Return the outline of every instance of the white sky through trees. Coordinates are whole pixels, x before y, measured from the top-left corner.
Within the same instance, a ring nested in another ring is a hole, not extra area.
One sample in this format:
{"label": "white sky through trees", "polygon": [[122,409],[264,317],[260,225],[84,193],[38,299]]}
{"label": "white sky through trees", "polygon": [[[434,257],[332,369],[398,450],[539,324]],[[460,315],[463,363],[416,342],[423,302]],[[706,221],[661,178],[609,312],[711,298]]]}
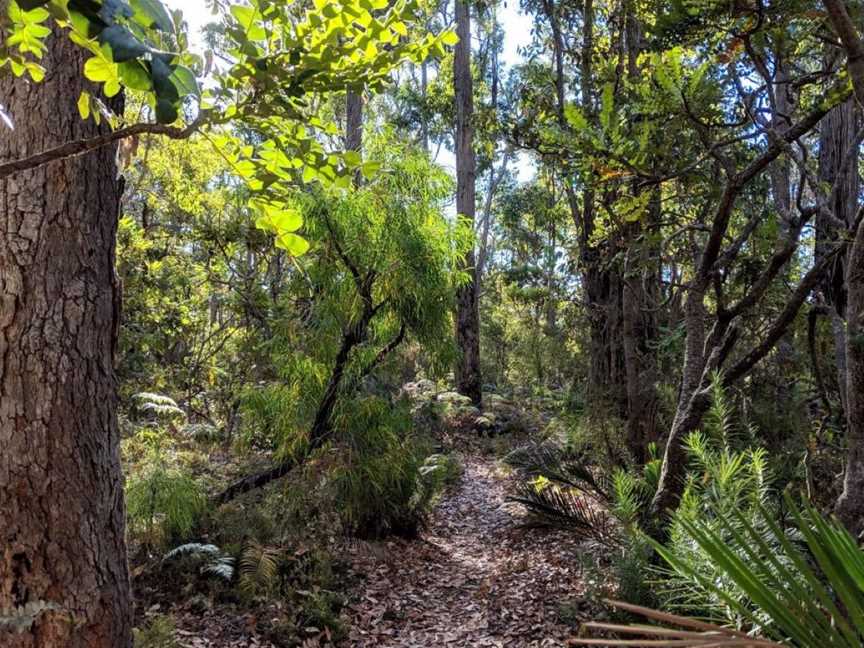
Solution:
{"label": "white sky through trees", "polygon": [[[531,20],[519,11],[518,0],[507,0],[499,9],[498,16],[504,32],[504,40],[502,56],[503,62],[509,67],[522,61],[518,48],[528,45],[531,39]],[[206,5],[205,0],[164,0],[169,8],[182,10],[189,27],[191,49],[201,49],[194,46],[198,41],[198,35],[202,27],[213,20],[213,15]],[[512,167],[522,181],[530,179],[534,171],[533,163],[527,155],[523,154],[517,158],[516,164]],[[442,147],[437,158],[437,162],[455,174],[455,158],[452,152]]]}

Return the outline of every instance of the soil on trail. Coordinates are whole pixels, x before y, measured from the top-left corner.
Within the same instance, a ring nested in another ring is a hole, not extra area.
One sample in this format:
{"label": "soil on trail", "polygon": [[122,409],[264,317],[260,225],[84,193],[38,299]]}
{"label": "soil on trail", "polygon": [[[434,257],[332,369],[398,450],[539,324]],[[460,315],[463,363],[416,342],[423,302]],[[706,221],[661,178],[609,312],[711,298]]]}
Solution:
{"label": "soil on trail", "polygon": [[477,456],[464,458],[464,474],[459,485],[442,500],[433,515],[430,525],[419,540],[389,542],[374,546],[356,545],[351,551],[355,570],[366,578],[350,611],[349,645],[377,647],[488,646],[526,647],[561,646],[574,630],[560,621],[562,602],[580,601],[585,589],[578,558],[581,549],[573,534],[520,527],[520,508],[506,501],[508,479],[499,474],[495,460]]}

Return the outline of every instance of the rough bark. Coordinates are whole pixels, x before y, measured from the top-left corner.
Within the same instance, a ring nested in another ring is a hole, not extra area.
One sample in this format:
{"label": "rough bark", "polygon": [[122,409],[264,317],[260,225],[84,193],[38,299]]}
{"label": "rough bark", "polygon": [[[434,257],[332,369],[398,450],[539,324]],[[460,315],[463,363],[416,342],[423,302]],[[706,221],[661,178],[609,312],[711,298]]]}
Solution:
{"label": "rough bark", "polygon": [[[471,72],[471,29],[469,4],[464,0],[456,0],[455,5],[457,34],[459,38],[454,54],[454,82],[456,117],[455,146],[457,183],[456,204],[457,213],[474,223],[476,204],[476,161],[473,146],[473,82]],[[459,289],[457,296],[456,339],[460,352],[455,374],[458,391],[478,405],[482,399],[482,384],[480,366],[479,295],[475,264],[475,256],[473,248],[464,260],[464,268],[470,272],[471,280]]]}
{"label": "rough bark", "polygon": [[[828,113],[820,126],[819,151],[819,180],[832,187],[833,204],[827,206],[836,221],[852,224],[855,218],[860,183],[858,173],[845,173],[840,177],[844,159],[851,147],[855,146],[856,130],[855,123],[856,112],[854,99],[850,99]],[[839,257],[822,282],[821,287],[826,303],[832,307],[831,317],[836,363],[836,374],[842,408],[846,411],[846,342],[845,321],[846,295],[845,258]],[[815,257],[821,258],[841,234],[825,214],[818,214],[816,222]]]}
{"label": "rough bark", "polygon": [[[626,387],[626,418],[627,444],[631,455],[639,464],[648,460],[648,444],[657,440],[656,413],[658,398],[656,391],[656,361],[651,343],[657,338],[658,291],[660,272],[659,265],[660,251],[656,244],[651,243],[650,233],[658,229],[662,214],[661,195],[657,188],[651,190],[649,207],[639,221],[625,225],[622,233],[626,250],[621,280],[621,301],[622,341]],[[637,62],[642,49],[642,28],[632,0],[628,0],[624,5],[626,17],[627,75],[632,84],[638,82],[641,72]],[[635,197],[641,190],[635,185],[629,188]]]}
{"label": "rough bark", "polygon": [[864,529],[864,220],[858,226],[855,240],[850,252],[847,276],[848,299],[847,308],[846,380],[847,456],[843,491],[836,505],[836,513],[846,526],[857,535]]}
{"label": "rough bark", "polygon": [[[0,179],[0,328],[0,620],[0,645],[9,648],[123,648],[131,646],[132,609],[125,543],[125,516],[120,465],[113,358],[119,317],[119,294],[114,272],[114,252],[121,184],[117,177],[114,147],[105,146],[81,156],[53,162]],[[0,77],[0,94],[17,127],[0,135],[0,162],[6,163],[71,142],[104,136],[108,129],[80,120],[75,103],[82,90],[97,91],[80,76],[84,58],[82,51],[56,32],[49,39],[45,64],[50,71],[43,83],[35,84],[7,75]]]}
{"label": "rough bark", "polygon": [[[835,509],[838,516],[850,530],[857,534],[864,528],[864,223],[859,216],[857,224],[852,226],[855,236],[850,250],[845,277],[846,301],[845,372],[846,392],[847,453],[844,488]],[[864,106],[864,43],[842,0],[823,0],[830,20],[840,39],[847,56],[847,67],[858,102]],[[856,151],[859,143],[855,140]]]}

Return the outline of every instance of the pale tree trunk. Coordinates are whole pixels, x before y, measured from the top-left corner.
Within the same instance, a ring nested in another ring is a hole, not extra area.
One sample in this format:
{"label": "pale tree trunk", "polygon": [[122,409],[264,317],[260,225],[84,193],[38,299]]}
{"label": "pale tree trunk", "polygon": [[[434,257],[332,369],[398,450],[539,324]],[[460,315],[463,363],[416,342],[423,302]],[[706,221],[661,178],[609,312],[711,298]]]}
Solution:
{"label": "pale tree trunk", "polygon": [[[125,544],[125,516],[119,455],[113,358],[119,317],[119,297],[114,272],[114,248],[121,188],[112,146],[88,154],[15,174],[0,182],[0,348],[0,642],[4,648],[125,648],[131,645],[132,608]],[[97,91],[82,78],[83,51],[56,33],[49,38],[46,62],[49,71],[44,83],[33,84],[6,74],[0,78],[0,98],[15,122],[15,130],[0,132],[0,162],[7,162],[74,140],[103,134],[107,129],[81,120],[75,105],[81,90]]]}
{"label": "pale tree trunk", "polygon": [[[456,115],[455,147],[457,182],[456,207],[458,214],[468,219],[473,225],[476,205],[476,162],[473,147],[473,82],[471,74],[471,33],[469,4],[464,0],[456,0],[455,5],[457,33],[459,39],[454,52],[454,83]],[[482,399],[482,383],[480,369],[479,308],[478,279],[475,267],[475,256],[473,248],[465,258],[465,268],[471,273],[471,280],[460,289],[457,296],[456,339],[460,352],[460,357],[456,367],[456,379],[458,392],[469,397],[478,405]]]}
{"label": "pale tree trunk", "polygon": [[[363,110],[362,97],[361,93],[349,90],[346,95],[346,111],[345,144],[346,150],[353,151],[360,153],[362,148]],[[358,169],[355,173],[353,181],[355,186],[359,186],[362,180],[362,172]]]}
{"label": "pale tree trunk", "polygon": [[[426,59],[420,64],[421,78],[421,95],[424,101],[424,107],[428,92],[428,72]],[[421,124],[422,142],[423,151],[429,153],[429,129],[427,121],[424,117]]]}

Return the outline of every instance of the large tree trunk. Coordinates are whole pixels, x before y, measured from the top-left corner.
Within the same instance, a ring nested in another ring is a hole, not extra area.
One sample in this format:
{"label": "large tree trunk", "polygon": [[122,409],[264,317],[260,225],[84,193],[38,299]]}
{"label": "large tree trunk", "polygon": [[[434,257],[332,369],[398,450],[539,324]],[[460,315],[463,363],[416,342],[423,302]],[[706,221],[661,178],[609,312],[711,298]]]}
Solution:
{"label": "large tree trunk", "polygon": [[[0,390],[0,646],[8,648],[124,648],[131,645],[132,612],[124,533],[125,516],[119,455],[113,354],[118,326],[119,298],[114,272],[114,251],[121,184],[117,177],[113,146],[17,174],[0,181]],[[46,62],[49,72],[44,82],[36,85],[7,75],[0,77],[0,97],[15,122],[15,130],[0,132],[0,162],[10,161],[74,140],[96,136],[106,130],[79,118],[75,103],[82,90],[95,91],[82,77],[83,51],[56,33],[49,38]]]}
{"label": "large tree trunk", "polygon": [[[851,214],[836,214],[854,227],[855,237],[850,250],[845,278],[846,299],[845,376],[847,439],[847,457],[843,491],[836,505],[836,513],[848,528],[858,535],[864,528],[864,221],[854,225],[850,219]],[[864,104],[864,42],[843,1],[839,0],[823,0],[831,22],[840,39],[847,56],[847,67],[858,102]],[[858,183],[857,164],[854,164],[846,181]],[[857,148],[860,143],[854,139],[849,143]],[[840,209],[848,206],[841,204]]]}
{"label": "large tree trunk", "polygon": [[[847,173],[839,177],[847,151],[855,145],[856,117],[855,99],[850,99],[829,112],[820,126],[819,151],[819,180],[832,187],[835,202],[828,207],[836,219],[850,225],[853,223],[857,209],[859,186],[859,176],[857,172]],[[842,408],[846,411],[846,334],[845,325],[846,279],[844,271],[844,259],[840,256],[822,283],[822,291],[828,304],[832,306],[830,313],[835,350],[837,380]],[[841,234],[824,214],[818,214],[816,224],[815,257],[821,259]]]}
{"label": "large tree trunk", "polygon": [[[473,82],[471,74],[471,33],[469,4],[464,0],[456,0],[455,5],[457,32],[459,39],[454,52],[454,84],[456,111],[456,127],[455,144],[457,183],[456,205],[457,213],[473,222],[475,217],[476,189],[476,164],[473,146]],[[460,358],[456,367],[456,379],[458,392],[471,398],[473,402],[479,404],[482,399],[482,384],[480,368],[479,309],[478,283],[475,268],[475,256],[473,250],[465,258],[465,266],[471,274],[471,280],[459,290],[457,297],[456,340],[460,351]]]}
{"label": "large tree trunk", "polygon": [[844,481],[844,489],[836,505],[836,513],[848,528],[857,534],[864,530],[864,221],[858,225],[856,238],[850,252],[847,279],[848,299],[847,304],[846,371],[847,460]]}

